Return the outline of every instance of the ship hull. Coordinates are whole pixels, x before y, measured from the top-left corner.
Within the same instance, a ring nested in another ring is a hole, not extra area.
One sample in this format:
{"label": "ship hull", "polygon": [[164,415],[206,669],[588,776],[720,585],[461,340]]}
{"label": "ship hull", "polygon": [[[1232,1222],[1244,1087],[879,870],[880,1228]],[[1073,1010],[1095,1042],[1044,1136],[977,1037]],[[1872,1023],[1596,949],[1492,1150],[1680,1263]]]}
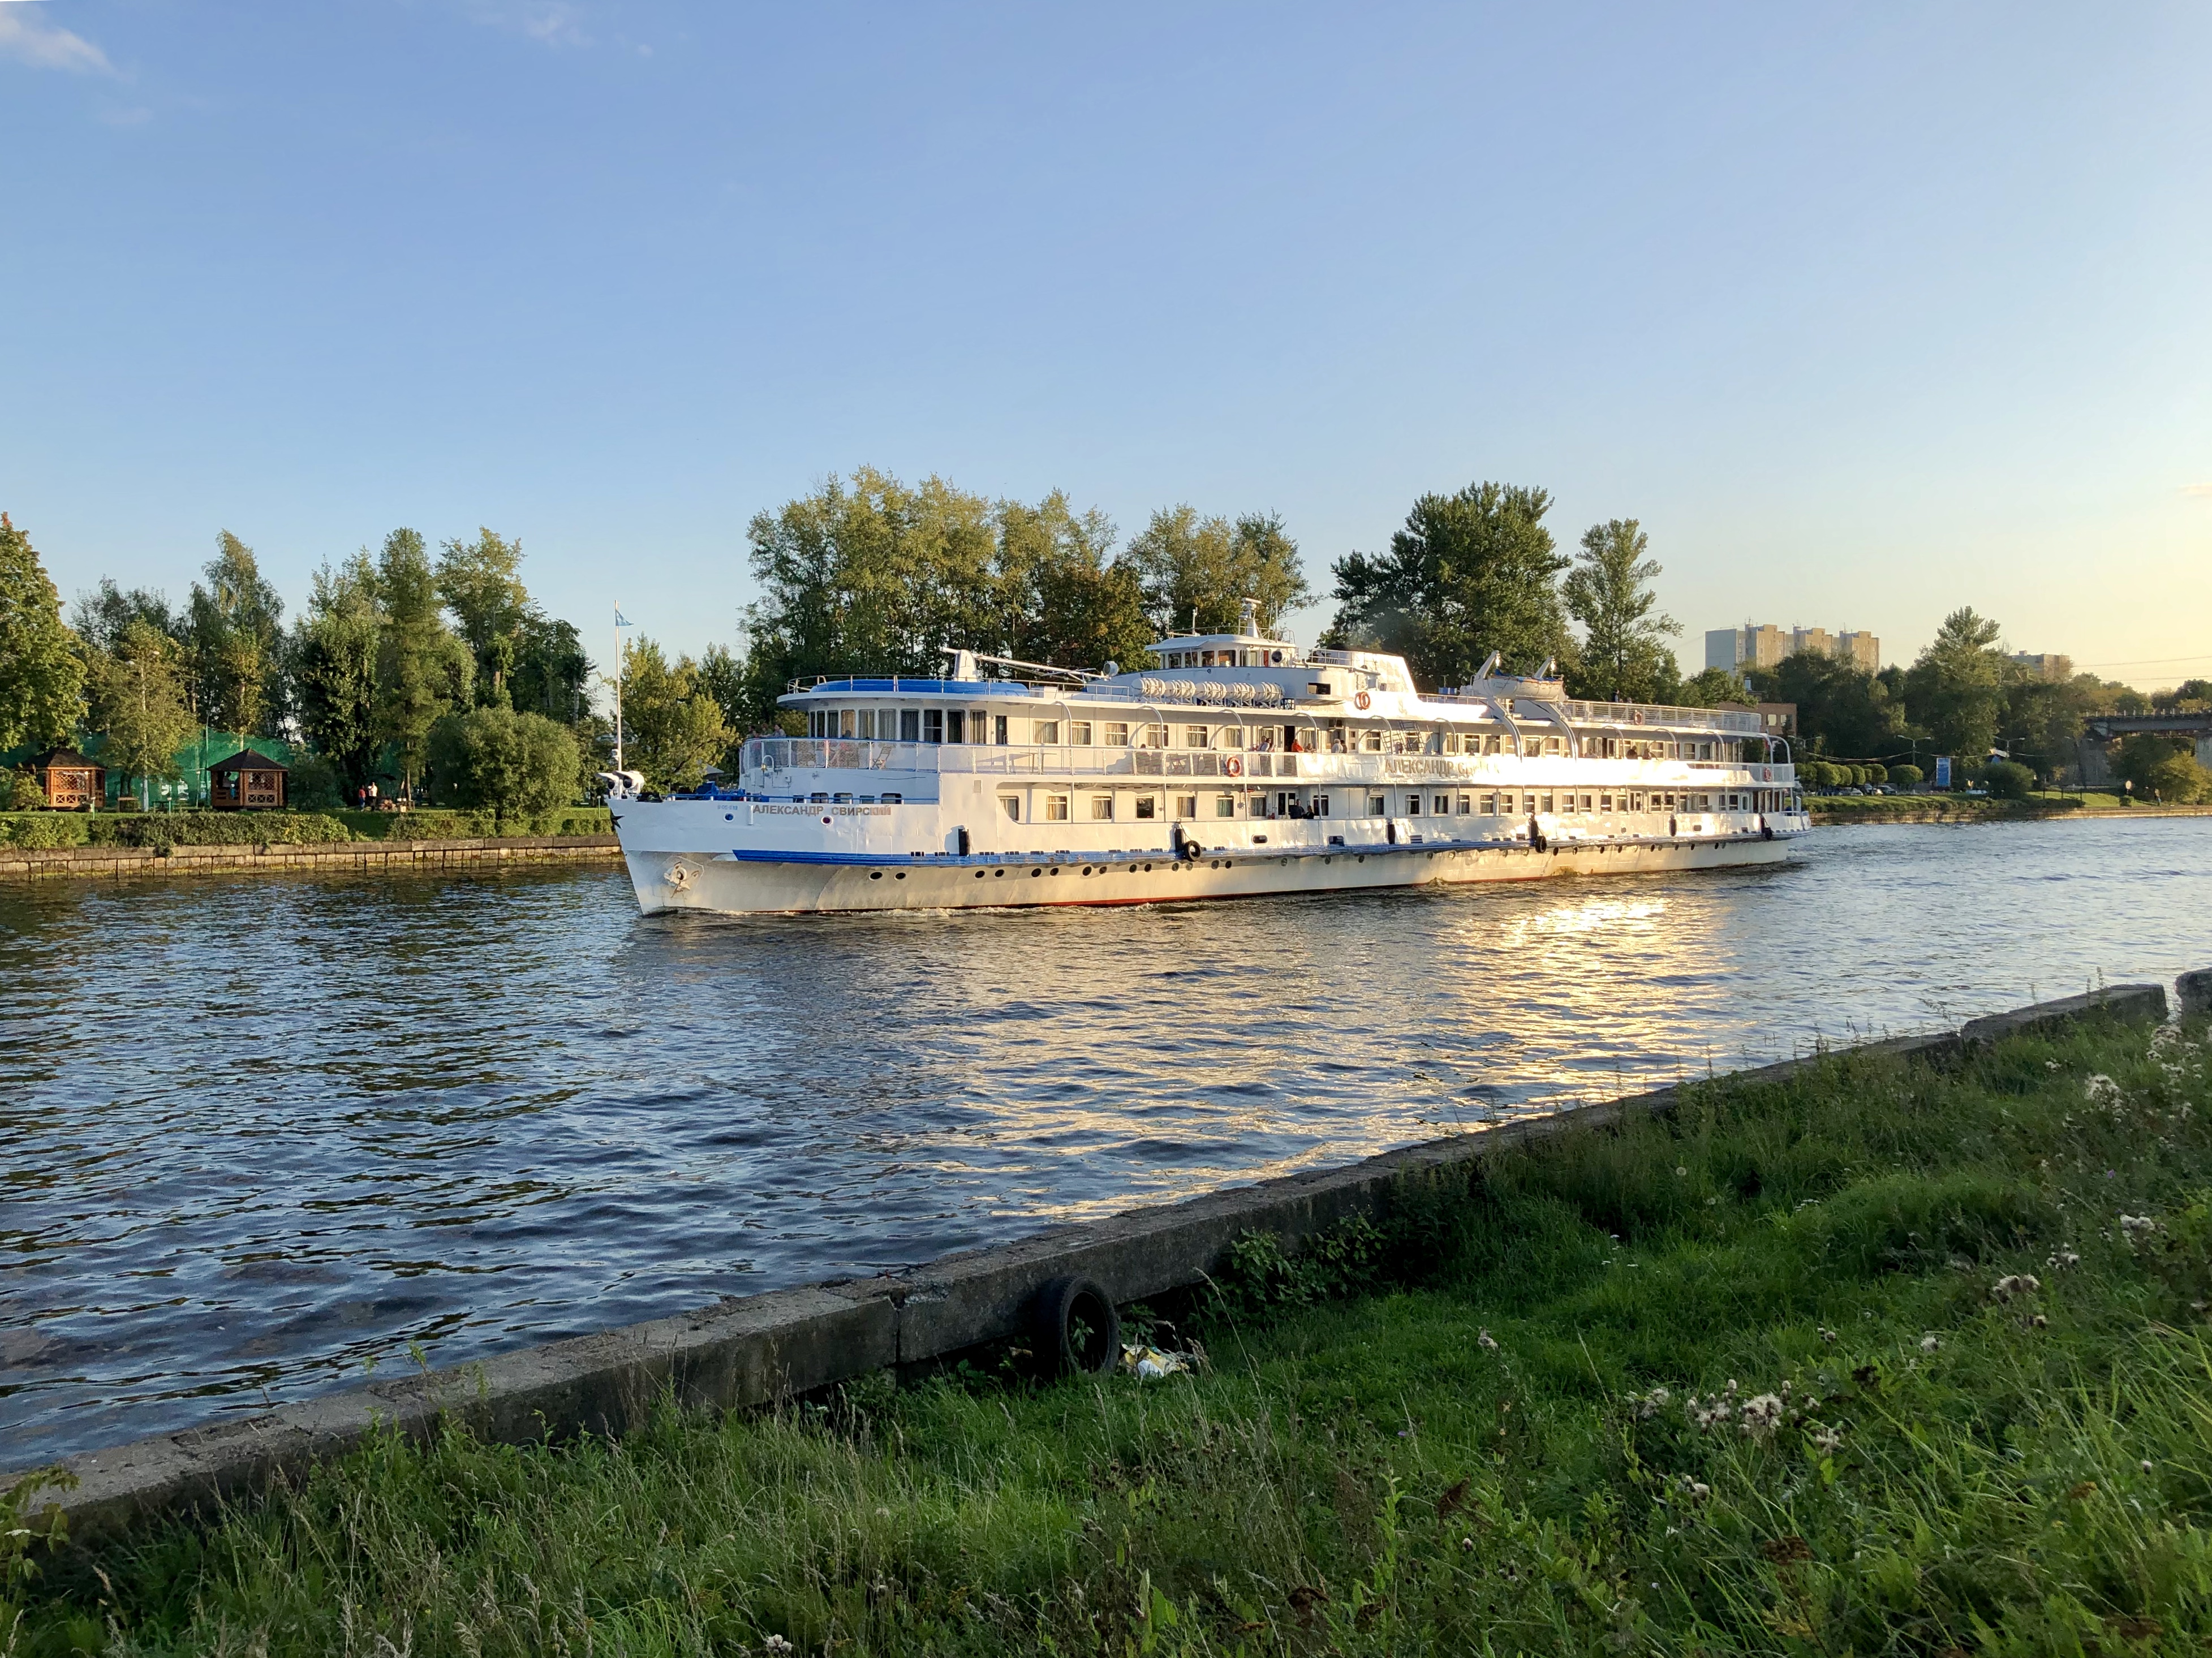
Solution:
{"label": "ship hull", "polygon": [[1660,840],[1489,844],[1372,845],[1310,850],[1209,852],[1199,857],[1084,853],[841,860],[625,849],[634,890],[644,913],[685,910],[742,914],[1117,905],[1204,901],[1584,876],[1634,875],[1752,867],[1787,861],[1802,829],[1770,835],[1763,831]]}

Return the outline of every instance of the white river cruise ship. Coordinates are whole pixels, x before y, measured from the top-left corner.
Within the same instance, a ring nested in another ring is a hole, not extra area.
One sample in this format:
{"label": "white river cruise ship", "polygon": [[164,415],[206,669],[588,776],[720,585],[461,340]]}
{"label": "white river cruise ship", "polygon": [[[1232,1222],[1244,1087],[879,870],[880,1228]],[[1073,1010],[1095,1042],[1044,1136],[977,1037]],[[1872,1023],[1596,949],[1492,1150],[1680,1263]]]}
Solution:
{"label": "white river cruise ship", "polygon": [[606,774],[617,833],[641,908],[749,913],[1130,903],[1541,878],[1733,867],[1781,860],[1808,825],[1786,747],[1752,713],[1572,701],[1557,679],[1485,673],[1458,689],[1423,695],[1395,655],[1295,647],[1252,630],[1163,641],[1152,671],[1077,673],[955,652],[948,678],[846,677],[794,685],[780,705],[805,715],[809,736],[749,738],[738,781],[662,799],[634,773]]}

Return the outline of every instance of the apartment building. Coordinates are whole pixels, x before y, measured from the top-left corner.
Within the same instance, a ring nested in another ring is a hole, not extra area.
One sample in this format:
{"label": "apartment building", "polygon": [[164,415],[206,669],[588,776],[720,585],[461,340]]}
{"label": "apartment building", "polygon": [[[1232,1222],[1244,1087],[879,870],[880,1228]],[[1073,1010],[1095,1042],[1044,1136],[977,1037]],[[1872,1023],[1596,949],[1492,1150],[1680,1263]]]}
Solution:
{"label": "apartment building", "polygon": [[1794,627],[1787,631],[1771,624],[1746,623],[1742,627],[1706,632],[1705,667],[1733,671],[1777,666],[1787,656],[1812,651],[1846,660],[1867,672],[1877,671],[1881,665],[1879,639],[1869,632]]}

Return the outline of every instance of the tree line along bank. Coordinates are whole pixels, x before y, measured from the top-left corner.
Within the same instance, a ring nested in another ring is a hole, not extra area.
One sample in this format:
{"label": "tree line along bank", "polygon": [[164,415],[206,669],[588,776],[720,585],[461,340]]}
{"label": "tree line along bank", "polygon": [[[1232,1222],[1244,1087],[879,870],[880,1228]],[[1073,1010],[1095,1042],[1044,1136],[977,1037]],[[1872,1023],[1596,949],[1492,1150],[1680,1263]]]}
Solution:
{"label": "tree line along bank", "polygon": [[[287,758],[294,807],[355,803],[370,785],[388,799],[526,817],[586,798],[613,753],[612,720],[594,692],[610,683],[572,623],[549,616],[521,580],[522,546],[487,529],[437,546],[410,528],[314,573],[306,608],[290,621],[250,547],[227,531],[183,603],[103,579],[67,615],[27,534],[0,516],[0,808],[39,805],[24,774],[4,767],[57,744],[90,746],[118,783],[116,804],[192,799],[184,757],[216,730]],[[775,700],[794,679],[866,671],[933,676],[953,647],[1066,667],[1147,666],[1150,641],[1177,631],[1232,631],[1242,600],[1255,599],[1263,630],[1317,597],[1279,515],[1206,516],[1187,505],[1158,510],[1124,544],[1110,519],[1055,491],[1035,504],[985,498],[933,477],[915,485],[864,467],[751,519],[746,535],[757,598],[738,618],[739,647],[712,646],[696,660],[635,638],[620,662],[624,760],[659,788],[690,786],[750,733],[782,727]],[[1669,643],[1680,627],[1658,610],[1647,533],[1631,518],[1590,525],[1571,554],[1553,536],[1544,489],[1487,482],[1419,497],[1383,552],[1350,554],[1331,564],[1335,612],[1322,644],[1397,652],[1425,689],[1462,683],[1493,649],[1519,672],[1555,661],[1576,697],[1701,706],[1759,699],[1796,703],[1808,756],[1892,766],[1946,752],[1974,767],[2002,742],[2048,762],[2077,735],[2083,713],[2127,707],[2135,692],[2087,676],[2060,684],[2027,682],[1996,647],[1996,625],[1962,608],[1911,667],[1874,672],[1807,655],[1743,677],[1717,670],[1681,677]],[[2184,799],[2205,786],[2194,761],[2161,743],[2143,761]]]}

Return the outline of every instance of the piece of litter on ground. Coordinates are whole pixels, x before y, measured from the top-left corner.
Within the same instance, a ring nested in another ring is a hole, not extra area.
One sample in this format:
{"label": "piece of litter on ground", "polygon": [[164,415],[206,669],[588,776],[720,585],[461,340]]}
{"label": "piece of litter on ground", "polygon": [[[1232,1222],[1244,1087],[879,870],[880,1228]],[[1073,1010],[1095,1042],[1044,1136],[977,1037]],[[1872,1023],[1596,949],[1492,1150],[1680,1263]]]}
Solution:
{"label": "piece of litter on ground", "polygon": [[1145,1344],[1124,1345],[1121,1353],[1121,1370],[1139,1379],[1154,1380],[1190,1371],[1193,1367],[1190,1355],[1166,1351]]}

